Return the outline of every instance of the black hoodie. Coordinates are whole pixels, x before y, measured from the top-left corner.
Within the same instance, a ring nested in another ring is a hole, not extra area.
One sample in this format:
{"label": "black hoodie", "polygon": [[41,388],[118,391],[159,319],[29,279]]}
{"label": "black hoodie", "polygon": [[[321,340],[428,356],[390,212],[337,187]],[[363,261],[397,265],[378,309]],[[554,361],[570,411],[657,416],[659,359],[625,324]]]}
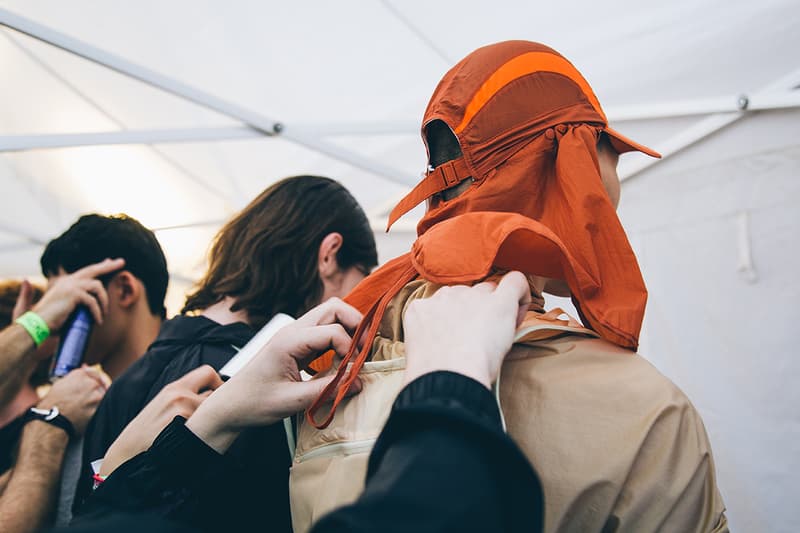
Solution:
{"label": "black hoodie", "polygon": [[[75,496],[73,511],[75,517],[80,517],[82,505],[91,493],[93,484],[91,462],[101,458],[126,426],[163,387],[194,369],[207,364],[218,370],[243,346],[251,339],[255,332],[243,322],[223,326],[204,317],[177,316],[162,325],[159,335],[146,353],[112,384],[87,428],[83,451],[82,470]],[[199,522],[208,530],[219,528],[218,519],[234,530],[248,530],[257,524],[274,532],[291,531],[288,492],[288,472],[290,461],[283,423],[246,431],[237,440],[226,455],[229,467],[203,491],[198,493],[164,495],[163,502],[165,506],[196,510]]]}

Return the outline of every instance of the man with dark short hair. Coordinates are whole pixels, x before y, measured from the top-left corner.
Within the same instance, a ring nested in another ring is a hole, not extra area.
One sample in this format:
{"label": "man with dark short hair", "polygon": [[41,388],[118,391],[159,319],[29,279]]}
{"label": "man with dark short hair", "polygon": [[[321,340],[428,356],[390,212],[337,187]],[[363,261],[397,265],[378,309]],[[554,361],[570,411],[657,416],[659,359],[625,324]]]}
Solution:
{"label": "man with dark short hair", "polygon": [[[81,217],[65,232],[47,245],[41,259],[42,273],[48,278],[48,288],[43,298],[35,306],[31,297],[21,297],[15,310],[16,322],[0,333],[0,398],[13,398],[25,385],[36,367],[53,352],[46,348],[47,338],[57,338],[75,307],[83,305],[92,313],[93,324],[83,362],[89,365],[101,365],[107,376],[94,369],[85,368],[75,370],[59,381],[37,405],[12,422],[20,437],[16,463],[4,478],[9,493],[3,501],[2,515],[10,530],[17,531],[18,527],[39,529],[51,515],[58,496],[55,524],[66,524],[70,520],[73,494],[79,473],[84,431],[108,385],[108,377],[115,379],[144,353],[157,334],[165,315],[164,301],[168,280],[166,260],[155,235],[136,220],[125,215],[109,216],[90,214]],[[59,474],[61,479],[60,498],[58,493]]]}
{"label": "man with dark short hair", "polygon": [[126,215],[108,216],[89,214],[81,217],[65,233],[48,243],[40,260],[42,272],[51,283],[63,275],[108,258],[121,258],[125,260],[124,268],[100,278],[107,290],[109,307],[103,323],[93,328],[85,356],[85,364],[101,364],[104,371],[114,380],[145,352],[150,343],[154,340],[166,315],[164,303],[169,277],[165,256],[154,234],[135,219]]}
{"label": "man with dark short hair", "polygon": [[[99,364],[112,381],[121,375],[146,352],[149,345],[155,340],[166,314],[164,303],[169,277],[164,253],[153,232],[128,215],[105,216],[94,213],[80,217],[67,231],[47,244],[40,261],[42,272],[47,278],[49,286],[66,275],[107,258],[124,258],[124,267],[99,277],[107,296],[107,307],[102,323],[94,323],[84,357],[84,363],[90,365]],[[67,450],[62,471],[61,491],[56,518],[56,525],[68,524],[71,519],[74,495],[80,474],[83,443],[82,439],[71,444]]]}

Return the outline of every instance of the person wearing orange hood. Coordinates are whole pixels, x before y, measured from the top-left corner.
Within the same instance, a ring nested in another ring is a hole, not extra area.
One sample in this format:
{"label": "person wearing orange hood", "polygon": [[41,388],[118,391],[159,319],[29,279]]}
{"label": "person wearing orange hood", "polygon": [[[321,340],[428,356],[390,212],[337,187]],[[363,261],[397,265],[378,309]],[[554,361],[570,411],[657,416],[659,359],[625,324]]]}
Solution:
{"label": "person wearing orange hood", "polygon": [[[528,275],[533,302],[494,387],[510,434],[539,472],[545,494],[545,531],[728,531],[724,505],[717,487],[711,447],[699,414],[681,391],[636,352],[647,294],[637,261],[615,211],[621,187],[615,170],[620,152],[637,151],[656,157],[660,155],[612,130],[589,84],[568,60],[546,46],[528,41],[510,41],[479,48],[453,67],[436,87],[424,116],[421,134],[430,155],[427,175],[391,212],[389,225],[424,200],[429,204],[411,252],[391,261],[360,283],[346,299],[366,316],[356,332],[364,348],[353,348],[338,365],[337,377],[307,413],[306,422],[300,426],[290,486],[295,533],[301,533],[327,511],[354,500],[363,488],[369,449],[404,381],[403,313],[411,301],[432,295],[441,285],[476,283],[515,269]],[[542,292],[571,296],[583,323],[556,309],[544,312]],[[345,399],[345,391],[357,378],[364,387],[360,395]],[[311,367],[319,372],[332,366],[333,358],[322,356]]]}

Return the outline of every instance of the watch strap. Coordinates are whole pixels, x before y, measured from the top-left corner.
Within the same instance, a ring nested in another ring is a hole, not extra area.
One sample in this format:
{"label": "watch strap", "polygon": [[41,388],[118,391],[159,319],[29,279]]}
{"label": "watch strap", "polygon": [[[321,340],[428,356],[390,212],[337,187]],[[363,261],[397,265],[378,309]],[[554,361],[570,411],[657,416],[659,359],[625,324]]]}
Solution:
{"label": "watch strap", "polygon": [[52,425],[56,427],[60,428],[66,432],[70,441],[75,435],[75,431],[74,426],[71,422],[65,415],[61,414],[57,407],[54,406],[48,410],[32,407],[24,414],[24,424],[34,420],[38,420]]}

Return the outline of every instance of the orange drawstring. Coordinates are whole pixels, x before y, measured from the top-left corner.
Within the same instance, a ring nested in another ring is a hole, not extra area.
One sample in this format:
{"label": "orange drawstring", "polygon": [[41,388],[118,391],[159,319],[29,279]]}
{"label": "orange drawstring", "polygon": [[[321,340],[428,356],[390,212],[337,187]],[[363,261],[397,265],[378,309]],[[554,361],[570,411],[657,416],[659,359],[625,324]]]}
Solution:
{"label": "orange drawstring", "polygon": [[[354,333],[352,345],[341,362],[335,377],[326,387],[306,412],[306,419],[312,426],[318,429],[325,429],[333,419],[336,409],[344,398],[351,385],[355,382],[360,371],[370,354],[375,337],[386,309],[391,301],[407,283],[417,277],[418,273],[412,265],[408,268],[387,291],[381,298],[374,303],[364,317]],[[315,416],[319,410],[332,394],[335,389],[336,393],[329,413],[323,421],[317,423]],[[343,380],[344,376],[348,371],[348,365],[358,348],[358,342],[369,325],[368,330],[361,349],[350,370],[347,378]]]}

